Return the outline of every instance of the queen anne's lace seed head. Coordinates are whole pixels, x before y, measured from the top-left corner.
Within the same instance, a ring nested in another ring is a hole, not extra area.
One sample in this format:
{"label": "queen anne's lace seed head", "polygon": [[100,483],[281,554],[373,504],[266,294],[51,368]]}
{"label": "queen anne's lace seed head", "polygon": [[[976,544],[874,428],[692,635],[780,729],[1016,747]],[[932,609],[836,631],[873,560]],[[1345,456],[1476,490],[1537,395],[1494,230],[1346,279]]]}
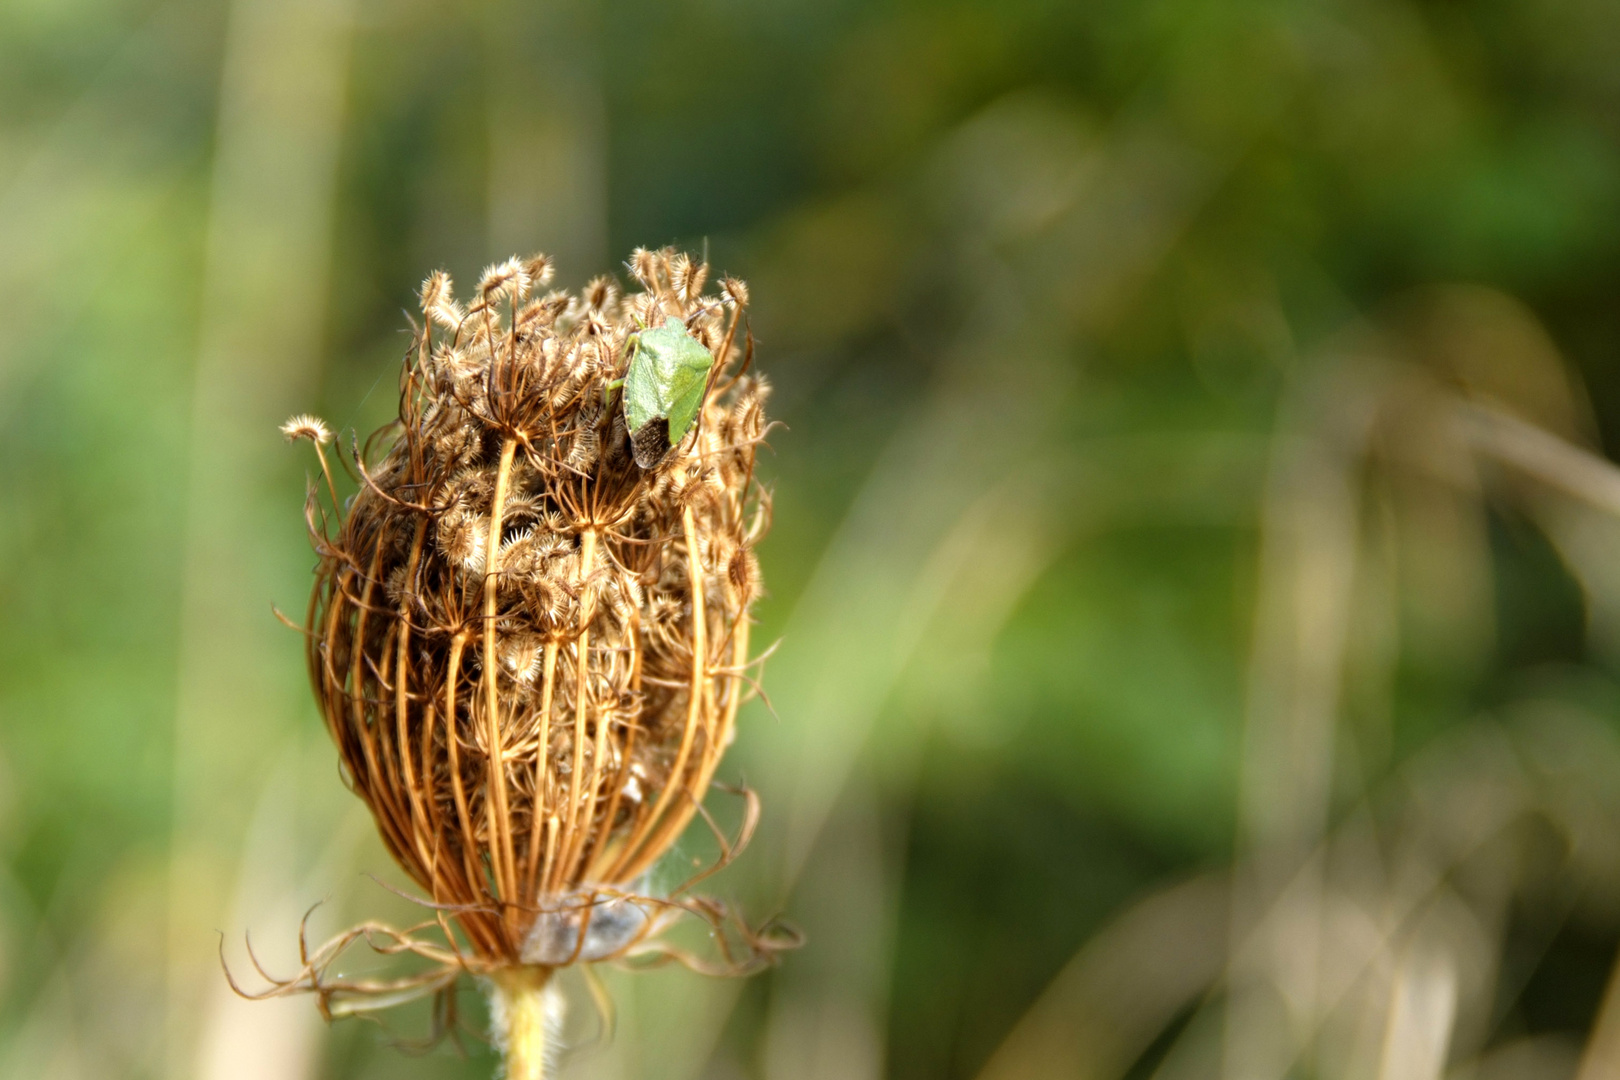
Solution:
{"label": "queen anne's lace seed head", "polygon": [[[426,320],[403,371],[400,416],[379,459],[355,462],[363,485],[344,506],[328,506],[312,495],[308,515],[321,559],[308,627],[309,659],[317,696],[355,792],[370,806],[389,852],[432,900],[460,923],[459,966],[489,972],[520,964],[556,965],[657,949],[654,937],[681,908],[714,915],[715,905],[637,895],[634,886],[681,833],[704,799],[747,688],[749,605],[759,589],[752,549],[766,497],[753,472],[764,425],[764,383],[741,374],[753,349],[744,322],[747,290],[725,278],[722,298],[699,296],[708,267],[667,250],[637,250],[628,266],[644,291],[625,297],[611,278],[597,278],[580,297],[557,292],[529,300],[554,272],[544,255],[491,265],[465,309],[442,271],[427,277],[419,296]],[[631,336],[653,316],[679,319],[714,358],[712,376],[692,429],[658,463],[644,470],[633,457],[617,385],[629,365]],[[312,963],[296,986],[330,996],[358,989],[330,978],[328,961]],[[298,416],[283,429],[289,438],[330,441],[324,423]],[[769,953],[770,941],[744,933],[755,960]],[[602,907],[603,925],[591,926],[592,905]]]}

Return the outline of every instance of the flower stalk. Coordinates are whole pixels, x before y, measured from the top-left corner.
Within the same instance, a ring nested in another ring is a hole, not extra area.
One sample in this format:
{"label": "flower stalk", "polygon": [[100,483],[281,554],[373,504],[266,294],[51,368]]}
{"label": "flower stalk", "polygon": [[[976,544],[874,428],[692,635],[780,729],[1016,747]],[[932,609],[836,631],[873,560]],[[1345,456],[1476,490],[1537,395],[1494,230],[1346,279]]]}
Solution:
{"label": "flower stalk", "polygon": [[543,967],[523,966],[504,969],[494,979],[495,1007],[497,1015],[497,1037],[503,1056],[505,1080],[543,1080],[550,1071],[550,1056],[554,1056],[556,1022],[559,1018],[554,996],[548,992],[551,970]]}

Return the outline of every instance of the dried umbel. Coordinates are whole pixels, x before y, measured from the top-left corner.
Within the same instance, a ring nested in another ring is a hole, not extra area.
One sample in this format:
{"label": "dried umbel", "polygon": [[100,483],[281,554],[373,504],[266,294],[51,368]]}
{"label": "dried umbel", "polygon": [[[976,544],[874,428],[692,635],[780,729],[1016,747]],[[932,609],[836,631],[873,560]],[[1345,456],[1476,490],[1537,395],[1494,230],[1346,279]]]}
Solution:
{"label": "dried umbel", "polygon": [[[744,285],[728,279],[706,296],[707,266],[670,251],[637,251],[628,266],[641,291],[625,296],[610,278],[595,279],[578,295],[541,291],[553,272],[544,256],[492,266],[464,307],[441,272],[422,286],[424,322],[402,373],[399,419],[353,453],[360,490],[340,509],[323,447],[331,436],[318,420],[298,416],[284,430],[317,446],[327,485],[311,492],[306,511],[320,561],[306,627],[311,678],[349,783],[372,810],[385,845],[434,906],[439,942],[369,924],[306,956],[306,970],[271,991],[316,990],[328,1011],[346,1011],[376,993],[443,990],[462,970],[487,975],[500,987],[514,1075],[531,1068],[516,1045],[544,1028],[537,997],[551,969],[573,963],[671,952],[656,937],[676,915],[694,911],[719,925],[724,910],[679,890],[657,897],[638,884],[701,808],[749,687],[749,610],[760,589],[754,549],[768,522],[770,504],[753,476],[768,389],[752,374]],[[627,426],[623,379],[647,383],[641,334],[664,331],[694,358],[712,357],[688,424],[662,417]],[[391,982],[344,982],[330,971],[338,952],[363,936],[379,949],[425,956],[434,966]],[[725,959],[744,969],[781,943],[736,925],[716,939],[747,950]],[[738,845],[721,836],[723,858]]]}

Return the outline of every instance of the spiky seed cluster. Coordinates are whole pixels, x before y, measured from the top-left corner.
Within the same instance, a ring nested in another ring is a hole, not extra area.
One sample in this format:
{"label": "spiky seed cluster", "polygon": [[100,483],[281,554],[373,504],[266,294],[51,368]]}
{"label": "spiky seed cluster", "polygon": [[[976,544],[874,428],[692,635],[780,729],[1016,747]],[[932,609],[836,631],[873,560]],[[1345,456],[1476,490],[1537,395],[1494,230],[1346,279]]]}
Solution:
{"label": "spiky seed cluster", "polygon": [[[362,483],[333,534],[313,492],[307,510],[321,562],[308,616],[309,661],[317,696],[354,790],[368,803],[390,852],[436,903],[456,912],[470,947],[487,968],[601,959],[633,949],[661,923],[657,902],[632,887],[683,830],[699,807],[729,741],[747,679],[749,609],[760,588],[753,549],[768,521],[768,504],[754,479],[755,452],[764,432],[766,385],[746,372],[751,343],[740,327],[747,290],[728,279],[719,297],[703,295],[708,266],[671,251],[637,251],[628,265],[641,290],[625,296],[611,278],[595,279],[579,295],[543,289],[553,270],[544,256],[495,264],[463,305],[442,271],[427,278],[420,297],[426,319],[402,375],[399,421],[378,434],[393,441],[374,465],[355,454]],[[627,373],[630,334],[674,316],[715,358],[704,406],[692,430],[651,469],[635,464],[615,381]],[[325,425],[301,416],[286,427],[288,437],[325,441]]]}

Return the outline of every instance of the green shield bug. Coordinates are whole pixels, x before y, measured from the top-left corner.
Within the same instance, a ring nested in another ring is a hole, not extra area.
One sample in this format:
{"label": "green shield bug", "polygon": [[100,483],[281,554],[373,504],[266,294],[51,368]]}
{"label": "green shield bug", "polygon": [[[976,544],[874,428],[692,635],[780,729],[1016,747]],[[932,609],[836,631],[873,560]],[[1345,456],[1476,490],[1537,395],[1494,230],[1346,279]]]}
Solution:
{"label": "green shield bug", "polygon": [[629,337],[630,363],[623,384],[624,415],[636,463],[643,469],[652,469],[687,433],[701,408],[714,356],[690,334],[680,320],[670,316],[661,327],[640,330]]}

